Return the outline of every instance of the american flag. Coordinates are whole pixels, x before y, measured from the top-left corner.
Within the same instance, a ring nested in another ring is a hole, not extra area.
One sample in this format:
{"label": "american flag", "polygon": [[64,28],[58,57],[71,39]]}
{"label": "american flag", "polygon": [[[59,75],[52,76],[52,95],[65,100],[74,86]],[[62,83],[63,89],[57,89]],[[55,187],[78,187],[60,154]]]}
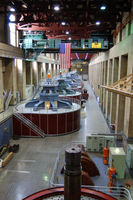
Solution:
{"label": "american flag", "polygon": [[71,54],[71,43],[61,43],[59,46],[59,59],[60,69],[63,69],[70,68],[70,64],[71,60],[70,62]]}

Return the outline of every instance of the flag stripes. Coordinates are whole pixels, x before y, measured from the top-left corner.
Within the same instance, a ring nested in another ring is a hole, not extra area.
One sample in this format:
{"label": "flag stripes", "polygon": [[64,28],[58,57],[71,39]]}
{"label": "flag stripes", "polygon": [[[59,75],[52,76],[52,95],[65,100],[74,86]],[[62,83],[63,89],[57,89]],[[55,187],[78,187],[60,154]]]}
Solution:
{"label": "flag stripes", "polygon": [[70,68],[71,59],[70,61],[71,55],[71,43],[67,43],[63,44],[65,49],[65,53],[59,53],[59,59],[60,69],[63,69]]}

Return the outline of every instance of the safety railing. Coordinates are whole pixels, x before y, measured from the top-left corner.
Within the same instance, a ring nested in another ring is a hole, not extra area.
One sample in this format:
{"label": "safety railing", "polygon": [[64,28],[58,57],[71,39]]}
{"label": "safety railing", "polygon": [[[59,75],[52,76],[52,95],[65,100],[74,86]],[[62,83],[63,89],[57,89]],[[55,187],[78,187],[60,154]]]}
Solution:
{"label": "safety railing", "polygon": [[[47,137],[53,136],[57,136],[63,134],[67,134],[72,132],[78,130],[80,123],[78,126],[78,120],[76,121],[76,116],[75,118],[74,112],[80,111],[80,100],[71,98],[72,103],[72,107],[71,108],[66,106],[65,108],[61,108],[56,110],[47,109],[43,108],[46,106],[41,107],[37,110],[34,109],[36,108],[25,108],[25,103],[17,105],[14,109],[14,117],[18,119],[20,124],[26,126],[30,129],[24,132],[23,131],[23,126],[20,126],[20,132],[22,136],[28,137],[33,136],[31,130],[38,135],[42,137],[49,136]],[[54,123],[54,129],[52,130],[50,126],[51,122],[51,115],[53,115],[54,120],[53,125]],[[59,122],[60,118],[63,114],[64,119],[63,123],[64,124],[59,126]],[[73,119],[74,119],[74,121],[68,122],[68,116],[68,115]],[[69,98],[65,98],[64,100],[70,100]],[[44,128],[44,123],[46,123],[45,126]],[[70,114],[68,114],[71,113],[72,111],[72,115]],[[68,126],[68,124],[69,123],[70,126]],[[45,120],[44,122],[42,121]]]}
{"label": "safety railing", "polygon": [[[113,187],[112,186],[110,191],[110,188],[107,186],[94,186],[82,185],[82,187],[87,187],[85,188],[91,189],[105,193],[110,195],[111,196],[112,196],[119,200],[133,200],[131,194],[129,190],[123,186]],[[57,177],[57,174],[59,174],[59,170],[56,169],[61,166],[61,162],[63,164],[62,160],[63,162],[64,160],[66,146],[67,148],[69,147],[73,147],[78,145],[76,144],[83,144],[85,148],[85,142],[73,142],[71,143],[70,143],[64,146],[60,151],[61,152],[58,152],[57,156],[53,170],[52,175],[50,181],[50,186],[53,187],[59,187],[64,186],[64,184],[59,177]],[[60,181],[58,180],[60,179]],[[62,166],[63,168],[63,165]]]}
{"label": "safety railing", "polygon": [[8,118],[12,116],[13,112],[13,108],[11,107],[8,108],[8,109],[3,112],[0,113],[0,122],[1,122]]}
{"label": "safety railing", "polygon": [[39,136],[44,137],[47,135],[37,126],[30,120],[28,118],[24,117],[24,115],[20,113],[14,113],[14,116],[18,119],[22,121],[26,126],[32,129],[32,131],[39,135]]}
{"label": "safety railing", "polygon": [[9,90],[7,97],[5,101],[5,109],[6,111],[8,107],[11,100],[12,96],[11,90]]}
{"label": "safety railing", "polygon": [[68,100],[72,102],[73,103],[70,109],[70,106],[66,106],[63,108],[57,108],[57,110],[55,111],[52,110],[52,108],[48,109],[45,109],[44,105],[43,107],[40,107],[36,110],[35,111],[33,107],[26,108],[25,106],[26,102],[24,104],[20,104],[16,106],[15,105],[14,112],[15,113],[21,113],[36,114],[36,113],[39,114],[53,114],[51,113],[55,114],[69,112],[77,110],[79,110],[81,108],[80,104],[81,106],[81,101],[78,99],[72,98],[68,96],[69,97],[64,97],[60,98],[59,96],[59,100]]}

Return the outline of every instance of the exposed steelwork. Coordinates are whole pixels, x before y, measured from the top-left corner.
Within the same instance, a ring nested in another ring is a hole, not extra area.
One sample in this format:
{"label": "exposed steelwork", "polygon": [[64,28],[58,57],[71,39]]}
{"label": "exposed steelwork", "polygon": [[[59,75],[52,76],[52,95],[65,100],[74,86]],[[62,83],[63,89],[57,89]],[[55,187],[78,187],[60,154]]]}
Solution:
{"label": "exposed steelwork", "polygon": [[[36,30],[40,30],[45,31],[46,35],[53,38],[57,36],[64,37],[69,37],[65,35],[66,30],[69,30],[69,34],[75,37],[79,38],[84,37],[88,37],[91,31],[100,30],[106,30],[111,31],[115,29],[117,22],[121,22],[122,18],[124,12],[130,12],[131,8],[131,0],[111,0],[113,1],[103,0],[96,1],[94,0],[74,0],[76,1],[68,0],[57,1],[53,0],[43,0],[45,1],[39,0],[38,1],[32,0],[6,0],[0,2],[0,15],[5,15],[8,17],[11,13],[15,14],[16,18],[14,22],[18,24],[18,29]],[[54,7],[57,3],[60,9],[57,11],[54,10]],[[101,22],[100,26],[96,26],[96,20]],[[101,6],[105,5],[106,9],[102,10]],[[14,8],[16,10],[11,12],[10,7]],[[65,22],[65,25],[62,25],[62,22]]]}

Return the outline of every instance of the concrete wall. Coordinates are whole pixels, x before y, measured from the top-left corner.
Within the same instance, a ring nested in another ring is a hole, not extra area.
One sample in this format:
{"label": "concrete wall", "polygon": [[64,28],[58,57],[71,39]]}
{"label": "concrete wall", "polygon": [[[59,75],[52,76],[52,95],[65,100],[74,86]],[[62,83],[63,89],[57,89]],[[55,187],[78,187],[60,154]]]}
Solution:
{"label": "concrete wall", "polygon": [[[10,27],[10,29],[5,16],[1,16],[0,23],[0,115],[5,117],[4,118],[5,122],[1,124],[0,125],[0,147],[4,144],[9,144],[9,141],[12,135],[12,119],[8,119],[8,113],[6,118],[4,114],[3,116],[3,110],[4,112],[6,107],[5,105],[5,101],[7,96],[4,96],[4,91],[7,91],[7,95],[10,90],[11,92],[11,96],[10,105],[15,105],[18,103],[19,95],[17,94],[20,94],[20,100],[24,100],[31,97],[33,93],[33,88],[37,86],[37,85],[41,79],[46,79],[48,71],[51,71],[51,75],[54,76],[59,72],[59,65],[55,64],[54,65],[54,61],[56,64],[58,59],[57,53],[56,55],[52,54],[53,55],[47,54],[47,57],[43,58],[42,59],[42,60],[37,62],[27,61],[23,59],[23,51],[20,49],[12,46],[19,46],[19,35],[20,33]],[[11,42],[11,37],[10,33],[12,32],[12,38],[13,40]],[[10,45],[7,44],[12,44]],[[7,108],[8,110],[8,105]]]}
{"label": "concrete wall", "polygon": [[1,113],[4,109],[4,100],[3,93],[4,89],[3,78],[3,70],[2,63],[2,59],[0,59],[0,111]]}
{"label": "concrete wall", "polygon": [[[11,89],[12,95],[12,97],[10,103],[12,105],[16,105],[17,103],[17,94],[19,91],[21,100],[25,100],[31,96],[33,92],[34,87],[36,87],[41,79],[46,79],[47,77],[48,72],[50,72],[52,77],[56,76],[59,72],[59,65],[55,64],[47,63],[26,61],[22,59],[4,58],[0,58],[0,111],[1,113],[4,109],[4,97],[3,92],[7,90],[7,94]],[[29,90],[30,92],[30,96],[29,95]]]}
{"label": "concrete wall", "polygon": [[117,81],[125,76],[130,74],[133,73],[133,64],[132,60],[133,56],[133,34],[128,35],[126,29],[125,31],[125,27],[122,33],[122,41],[118,43],[108,51],[105,53],[100,53],[95,55],[91,60],[89,66],[89,80],[95,92],[99,99],[100,106],[101,106],[106,118],[109,120],[110,124],[115,124],[116,128],[116,132],[118,132],[123,131],[127,137],[133,137],[133,119],[132,115],[133,109],[133,103],[132,99],[128,97],[124,97],[121,95],[106,91],[105,90],[105,89],[99,87],[99,85],[110,85],[116,81]]}

